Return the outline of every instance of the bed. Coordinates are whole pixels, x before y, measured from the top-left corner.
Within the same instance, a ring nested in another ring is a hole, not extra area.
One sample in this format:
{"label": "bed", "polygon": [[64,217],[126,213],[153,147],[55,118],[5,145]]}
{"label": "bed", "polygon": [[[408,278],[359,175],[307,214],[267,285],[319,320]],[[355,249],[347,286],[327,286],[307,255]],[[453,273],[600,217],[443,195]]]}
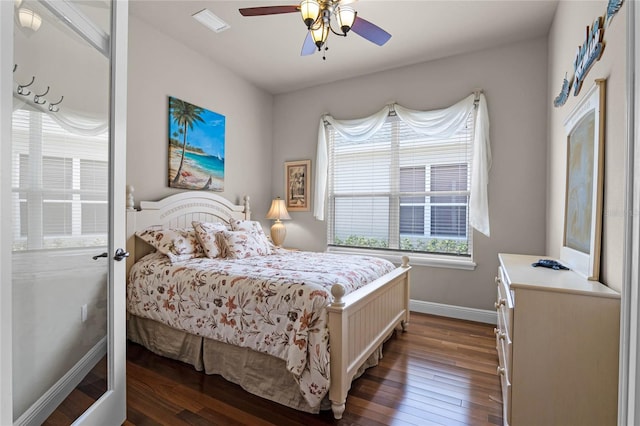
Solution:
{"label": "bed", "polygon": [[[187,229],[202,225],[227,227],[252,225],[249,198],[245,197],[243,204],[235,204],[214,193],[199,191],[178,193],[158,201],[141,201],[137,210],[130,189],[127,202],[127,249],[130,255],[127,261],[127,335],[130,340],[143,345],[158,354],[186,362],[209,374],[219,374],[252,393],[302,411],[314,412],[331,407],[336,420],[342,417],[351,382],[366,368],[377,363],[383,343],[395,329],[404,329],[409,321],[409,260],[405,256],[399,268],[380,259],[357,256],[340,256],[330,253],[314,253],[270,247],[267,255],[240,256],[232,260],[209,256],[207,241],[200,240],[205,255],[166,256],[153,249],[141,236],[150,230],[152,238],[167,229]],[[216,237],[247,235],[242,232],[218,231]]]}

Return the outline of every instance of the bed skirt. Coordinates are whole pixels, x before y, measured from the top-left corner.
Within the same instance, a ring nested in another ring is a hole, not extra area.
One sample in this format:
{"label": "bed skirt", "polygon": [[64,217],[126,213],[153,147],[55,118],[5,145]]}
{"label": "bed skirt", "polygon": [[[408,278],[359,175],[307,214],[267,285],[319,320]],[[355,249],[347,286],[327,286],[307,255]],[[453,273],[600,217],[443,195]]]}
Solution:
{"label": "bed skirt", "polygon": [[[197,370],[210,374],[220,375],[230,382],[237,384],[250,393],[300,411],[311,413],[317,413],[321,410],[331,409],[330,403],[326,395],[319,407],[311,407],[300,393],[300,389],[292,374],[286,370],[285,361],[267,354],[261,353],[248,348],[238,347],[181,331],[150,319],[128,315],[127,326],[127,336],[130,341],[140,344],[156,354],[190,364]],[[382,356],[382,344],[365,362],[358,371],[354,379],[358,377],[368,368],[377,365]]]}

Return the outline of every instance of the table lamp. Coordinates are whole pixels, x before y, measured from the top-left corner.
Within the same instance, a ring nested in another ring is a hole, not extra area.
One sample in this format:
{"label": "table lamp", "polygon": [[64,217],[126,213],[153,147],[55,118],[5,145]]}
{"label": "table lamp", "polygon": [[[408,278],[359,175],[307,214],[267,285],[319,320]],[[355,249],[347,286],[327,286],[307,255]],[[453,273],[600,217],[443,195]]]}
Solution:
{"label": "table lamp", "polygon": [[286,229],[281,220],[287,220],[291,219],[286,208],[285,202],[279,196],[273,200],[270,208],[266,216],[267,219],[275,220],[275,222],[271,228],[271,238],[274,244],[279,247],[282,245],[286,235]]}

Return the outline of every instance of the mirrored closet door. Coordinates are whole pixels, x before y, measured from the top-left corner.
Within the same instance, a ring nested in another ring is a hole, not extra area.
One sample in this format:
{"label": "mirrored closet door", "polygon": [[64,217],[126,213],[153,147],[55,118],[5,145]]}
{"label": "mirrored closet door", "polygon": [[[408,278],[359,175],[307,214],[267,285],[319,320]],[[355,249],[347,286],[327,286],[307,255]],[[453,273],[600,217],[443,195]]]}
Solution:
{"label": "mirrored closet door", "polygon": [[[115,65],[117,50],[114,35],[116,8],[126,9],[126,2],[102,0],[82,1],[38,0],[14,0],[13,39],[13,108],[11,122],[11,201],[12,415],[14,424],[67,424],[99,419],[110,422],[124,420],[124,341],[123,320],[124,263],[115,254],[117,248],[124,247],[124,201],[124,181],[112,170],[124,170],[124,145],[119,145],[118,134],[123,134],[115,118],[119,113],[113,94],[115,90],[123,90]],[[101,405],[109,406],[110,410],[98,409]]]}

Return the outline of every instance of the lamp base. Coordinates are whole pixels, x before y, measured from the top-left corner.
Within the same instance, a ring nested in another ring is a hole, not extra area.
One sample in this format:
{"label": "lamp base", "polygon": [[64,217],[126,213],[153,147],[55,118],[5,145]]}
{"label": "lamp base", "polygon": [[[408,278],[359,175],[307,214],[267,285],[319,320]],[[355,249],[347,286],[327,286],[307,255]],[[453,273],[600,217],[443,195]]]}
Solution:
{"label": "lamp base", "polygon": [[286,229],[284,225],[281,221],[277,220],[271,227],[271,238],[274,244],[279,247],[282,245],[286,236]]}

